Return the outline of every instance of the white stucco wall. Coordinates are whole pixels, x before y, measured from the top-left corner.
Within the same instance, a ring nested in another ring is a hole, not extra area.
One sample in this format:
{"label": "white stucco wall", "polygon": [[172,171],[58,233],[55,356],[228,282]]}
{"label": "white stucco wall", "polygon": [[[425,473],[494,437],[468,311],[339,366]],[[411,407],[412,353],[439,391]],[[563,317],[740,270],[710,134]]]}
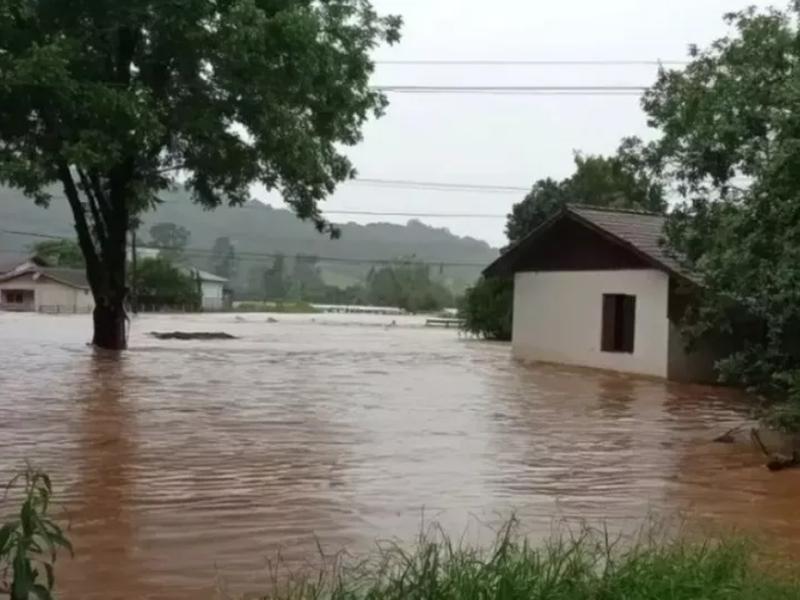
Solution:
{"label": "white stucco wall", "polygon": [[201,281],[202,307],[205,310],[221,310],[223,307],[223,296],[224,284],[219,282]]}
{"label": "white stucco wall", "polygon": [[[582,271],[528,272],[518,273],[515,278],[513,340],[513,355],[519,359],[560,363],[663,377],[667,377],[669,338],[668,303],[669,276],[659,270],[617,270],[613,271]],[[603,294],[623,294],[636,296],[635,338],[633,354],[601,352]]]}

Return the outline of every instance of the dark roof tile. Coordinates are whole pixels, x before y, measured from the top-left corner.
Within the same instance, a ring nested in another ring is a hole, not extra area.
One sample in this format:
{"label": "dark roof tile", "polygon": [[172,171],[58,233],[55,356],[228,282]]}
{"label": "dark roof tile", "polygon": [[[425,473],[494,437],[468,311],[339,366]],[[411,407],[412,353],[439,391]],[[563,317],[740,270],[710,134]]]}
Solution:
{"label": "dark roof tile", "polygon": [[570,204],[563,211],[535,230],[512,247],[483,272],[488,275],[496,274],[513,267],[514,255],[522,252],[545,231],[556,222],[564,218],[570,218],[603,232],[621,244],[630,248],[656,267],[694,282],[695,277],[681,266],[680,262],[670,255],[663,246],[665,216],[657,214],[633,210],[602,208],[591,206]]}

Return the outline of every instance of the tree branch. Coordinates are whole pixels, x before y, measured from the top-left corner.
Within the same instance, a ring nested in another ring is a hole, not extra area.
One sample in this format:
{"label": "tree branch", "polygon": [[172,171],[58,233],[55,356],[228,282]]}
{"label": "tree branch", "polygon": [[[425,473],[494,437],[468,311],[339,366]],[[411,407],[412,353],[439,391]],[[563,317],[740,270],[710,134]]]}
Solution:
{"label": "tree branch", "polygon": [[106,221],[98,205],[98,200],[94,189],[85,171],[80,168],[76,168],[83,188],[86,195],[94,224],[95,233],[102,248],[105,248],[107,241],[107,232],[108,230]]}
{"label": "tree branch", "polygon": [[57,170],[67,198],[73,213],[78,240],[87,264],[87,275],[93,289],[97,289],[98,279],[101,263],[81,203],[79,194],[68,165],[64,159],[59,158],[57,162]]}

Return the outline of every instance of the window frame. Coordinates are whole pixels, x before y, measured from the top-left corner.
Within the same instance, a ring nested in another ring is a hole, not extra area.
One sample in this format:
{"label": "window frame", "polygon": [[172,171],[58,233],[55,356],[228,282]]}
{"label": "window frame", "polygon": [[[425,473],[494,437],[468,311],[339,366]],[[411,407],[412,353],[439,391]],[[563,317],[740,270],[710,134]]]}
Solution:
{"label": "window frame", "polygon": [[602,298],[601,331],[600,348],[602,352],[616,354],[635,354],[636,313],[637,297],[631,294],[611,293],[603,293]]}

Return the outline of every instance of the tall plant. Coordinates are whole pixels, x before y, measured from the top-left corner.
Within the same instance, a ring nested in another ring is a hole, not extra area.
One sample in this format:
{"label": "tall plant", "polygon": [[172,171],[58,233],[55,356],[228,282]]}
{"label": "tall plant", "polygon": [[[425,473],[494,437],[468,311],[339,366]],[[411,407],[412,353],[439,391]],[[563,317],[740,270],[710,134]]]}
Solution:
{"label": "tall plant", "polygon": [[51,599],[55,580],[54,567],[58,552],[64,550],[72,554],[73,549],[63,530],[50,515],[52,488],[50,478],[42,471],[29,468],[9,482],[8,489],[19,487],[23,489],[23,501],[18,514],[9,517],[0,528],[0,593],[9,594],[10,600]]}

